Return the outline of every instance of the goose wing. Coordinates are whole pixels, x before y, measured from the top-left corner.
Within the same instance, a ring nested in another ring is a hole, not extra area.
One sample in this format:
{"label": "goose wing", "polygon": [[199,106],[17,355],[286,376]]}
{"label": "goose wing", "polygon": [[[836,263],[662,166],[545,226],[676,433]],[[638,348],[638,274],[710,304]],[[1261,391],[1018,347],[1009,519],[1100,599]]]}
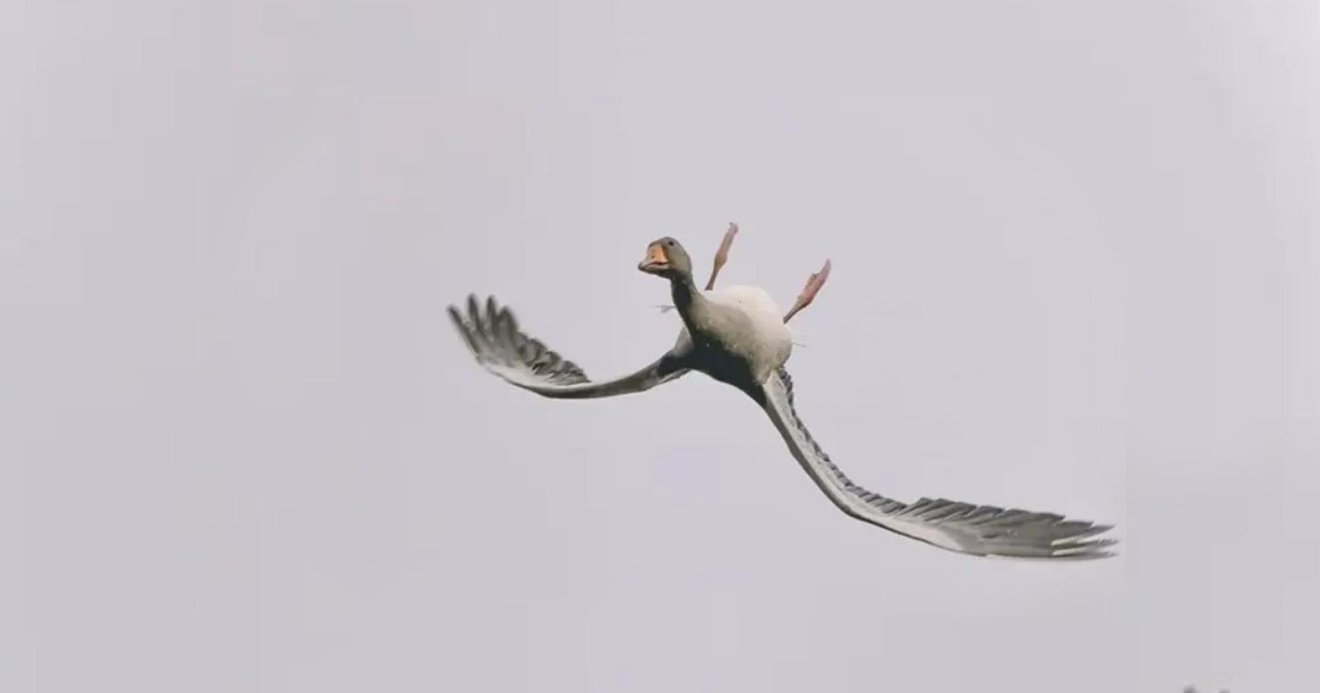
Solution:
{"label": "goose wing", "polygon": [[911,505],[879,495],[854,483],[831,460],[811,436],[794,409],[792,379],[782,367],[763,384],[764,408],[799,463],[832,502],[848,515],[891,531],[952,551],[981,556],[1000,556],[1024,558],[1081,559],[1102,558],[1113,554],[1105,549],[1114,544],[1114,540],[1094,538],[1111,527],[1086,521],[1067,519],[1061,515],[958,502],[940,498],[922,498]]}
{"label": "goose wing", "polygon": [[488,297],[483,305],[474,295],[469,295],[465,313],[452,305],[447,308],[451,320],[480,365],[488,371],[516,386],[546,397],[572,399],[606,397],[641,392],[680,377],[688,371],[680,354],[672,350],[638,371],[609,381],[592,382],[580,367],[521,331],[513,314],[507,306],[500,306],[494,297]]}

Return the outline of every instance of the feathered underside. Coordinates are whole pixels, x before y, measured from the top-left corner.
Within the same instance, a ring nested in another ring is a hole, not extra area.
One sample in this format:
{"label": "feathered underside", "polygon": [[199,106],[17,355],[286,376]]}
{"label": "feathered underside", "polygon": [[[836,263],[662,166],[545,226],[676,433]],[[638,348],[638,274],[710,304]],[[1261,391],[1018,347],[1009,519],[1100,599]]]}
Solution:
{"label": "feathered underside", "polygon": [[671,352],[634,373],[608,381],[592,382],[578,364],[564,358],[539,340],[522,332],[513,313],[508,307],[501,306],[492,295],[483,304],[473,295],[469,295],[466,314],[454,306],[447,307],[451,320],[480,365],[488,371],[511,384],[547,397],[558,398],[595,398],[640,392],[678,377],[686,372]]}
{"label": "feathered underside", "polygon": [[795,410],[792,379],[782,367],[765,385],[766,400],[765,409],[781,433],[794,456],[817,484],[838,507],[850,516],[895,532],[948,550],[975,555],[1054,559],[1095,559],[1113,555],[1107,548],[1115,544],[1115,540],[1095,537],[1112,527],[1087,521],[1066,518],[1059,514],[968,503],[941,498],[923,498],[910,504],[888,498],[856,484],[837,467],[812,437]]}

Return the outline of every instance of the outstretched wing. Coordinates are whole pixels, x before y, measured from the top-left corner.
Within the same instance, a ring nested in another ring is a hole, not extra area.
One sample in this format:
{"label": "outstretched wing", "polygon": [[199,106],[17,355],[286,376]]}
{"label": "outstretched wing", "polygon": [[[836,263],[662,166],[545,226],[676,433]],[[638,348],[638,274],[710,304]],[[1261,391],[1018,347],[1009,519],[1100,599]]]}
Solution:
{"label": "outstretched wing", "polygon": [[576,364],[563,358],[538,340],[521,332],[513,313],[506,307],[501,307],[493,297],[488,297],[483,307],[474,294],[468,297],[466,314],[453,305],[447,308],[451,320],[481,366],[511,384],[546,397],[575,399],[604,397],[641,392],[679,377],[688,372],[680,355],[671,350],[649,365],[633,373],[610,381],[592,382]]}
{"label": "outstretched wing", "polygon": [[952,551],[982,556],[1064,559],[1092,559],[1113,555],[1106,548],[1115,544],[1115,540],[1094,538],[1111,527],[1086,521],[1066,519],[1060,515],[926,498],[909,505],[880,495],[853,483],[831,460],[813,439],[794,409],[792,383],[789,373],[781,368],[764,383],[764,408],[786,442],[792,454],[833,503],[850,516],[912,538]]}

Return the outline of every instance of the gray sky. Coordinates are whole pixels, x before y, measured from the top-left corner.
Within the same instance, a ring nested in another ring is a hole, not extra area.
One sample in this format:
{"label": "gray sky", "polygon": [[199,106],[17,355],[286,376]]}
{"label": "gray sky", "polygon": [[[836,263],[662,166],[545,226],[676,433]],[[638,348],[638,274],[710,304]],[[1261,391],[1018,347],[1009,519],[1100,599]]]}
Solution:
{"label": "gray sky", "polygon": [[[1057,691],[1299,690],[1317,681],[1320,557],[1313,509],[1320,477],[1320,15],[1314,2],[900,3],[621,2],[414,2],[4,3],[0,19],[0,421],[0,689],[7,691],[851,691]],[[630,399],[552,403],[507,386],[476,368],[443,316],[467,292],[493,293],[517,309],[525,328],[602,378],[649,363],[677,333],[664,284],[634,269],[648,240],[673,234],[706,266],[728,220],[743,225],[723,282],[760,284],[785,304],[827,256],[835,272],[817,303],[794,321],[799,409],[821,443],[856,481],[909,501],[923,494],[1060,512],[1119,525],[1119,558],[1065,566],[980,560],[936,550],[843,517],[804,476],[764,416],[738,392],[697,375]]]}

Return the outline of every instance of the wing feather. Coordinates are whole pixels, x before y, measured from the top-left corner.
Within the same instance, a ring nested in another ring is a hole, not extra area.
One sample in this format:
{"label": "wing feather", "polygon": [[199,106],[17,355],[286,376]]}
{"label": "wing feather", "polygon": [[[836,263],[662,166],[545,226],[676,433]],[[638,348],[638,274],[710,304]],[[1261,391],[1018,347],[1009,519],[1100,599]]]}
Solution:
{"label": "wing feather", "polygon": [[940,498],[924,497],[909,505],[858,486],[837,467],[815,441],[794,409],[792,377],[782,368],[769,377],[764,386],[764,408],[785,440],[793,455],[832,502],[848,515],[891,531],[952,551],[981,556],[1062,559],[1095,559],[1112,555],[1108,548],[1116,543],[1113,539],[1092,538],[1112,528],[1087,521],[1068,519],[1059,514],[972,504]]}
{"label": "wing feather", "polygon": [[474,295],[468,295],[465,312],[452,305],[447,309],[450,319],[466,345],[483,368],[511,384],[546,397],[557,398],[596,398],[641,392],[679,377],[687,372],[682,355],[671,350],[652,363],[633,373],[609,381],[592,382],[578,364],[564,358],[539,340],[522,332],[512,311],[490,295],[483,303]]}

